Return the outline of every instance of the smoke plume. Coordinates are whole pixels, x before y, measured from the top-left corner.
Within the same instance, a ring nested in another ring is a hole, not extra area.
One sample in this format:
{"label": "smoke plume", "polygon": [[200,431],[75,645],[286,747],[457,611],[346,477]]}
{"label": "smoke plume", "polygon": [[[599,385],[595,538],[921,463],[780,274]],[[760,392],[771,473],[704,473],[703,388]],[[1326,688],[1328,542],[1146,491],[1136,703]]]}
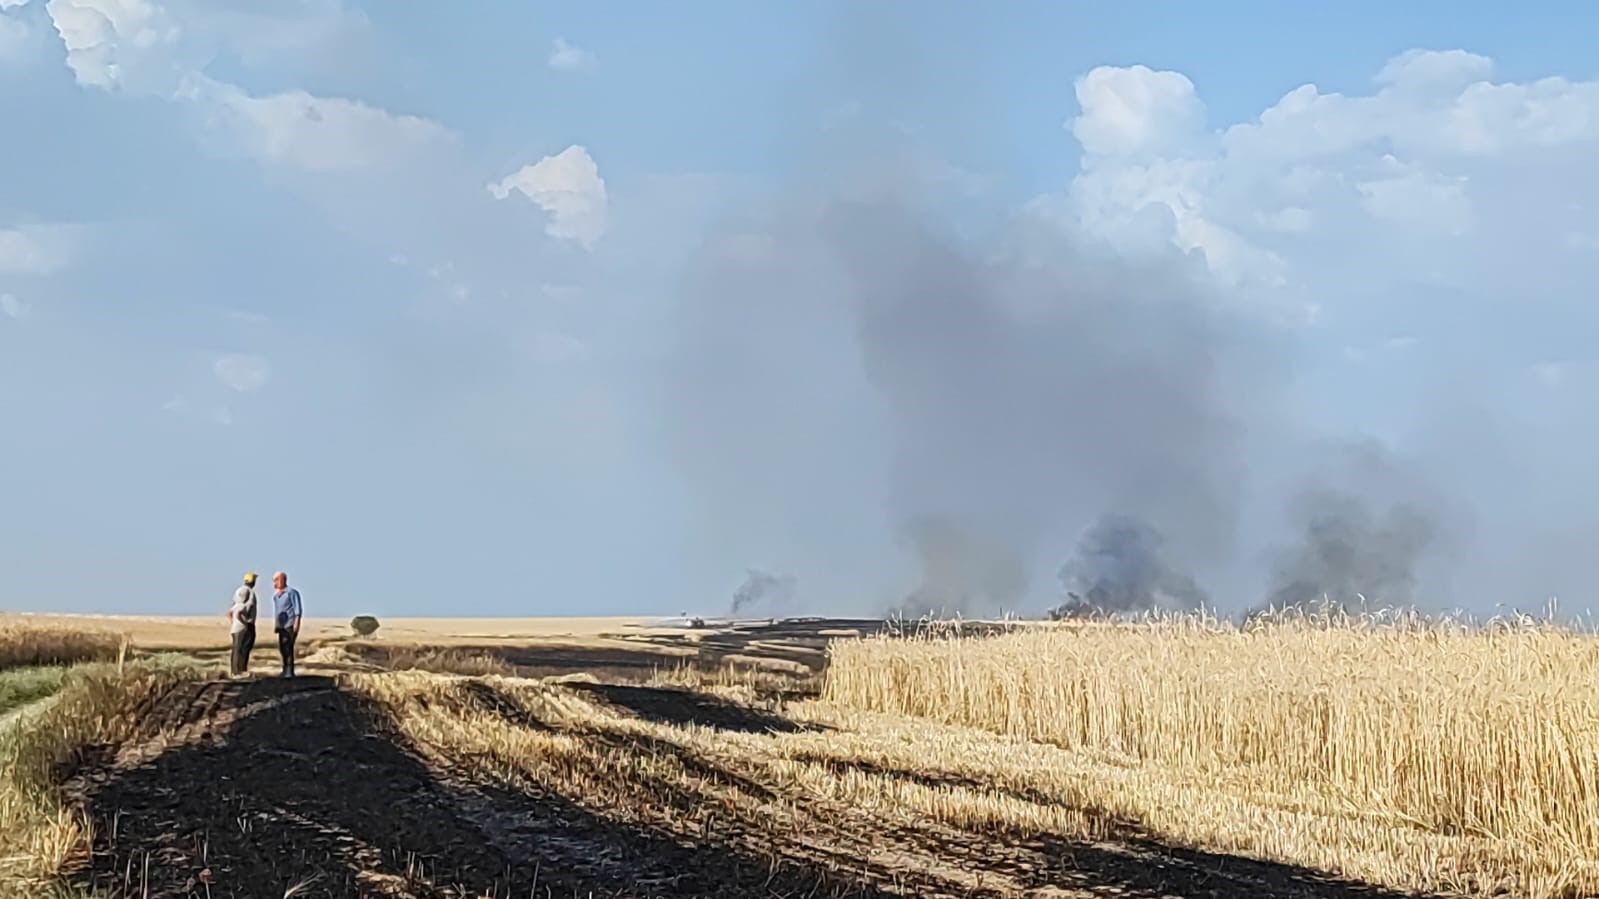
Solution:
{"label": "smoke plume", "polygon": [[[712,242],[684,288],[682,341],[664,385],[669,440],[721,551],[780,558],[803,578],[831,567],[847,534],[911,551],[899,598],[878,598],[878,609],[975,613],[1019,606],[1027,597],[1032,573],[1066,534],[1078,532],[1104,509],[1160,523],[1165,544],[1186,558],[1219,563],[1231,552],[1243,462],[1243,434],[1232,401],[1254,402],[1263,383],[1247,335],[1179,266],[1132,266],[1083,242],[1069,228],[1033,215],[964,234],[934,205],[898,184],[864,195],[845,182],[760,220],[758,235]],[[885,582],[885,551],[876,550],[853,580]]]}
{"label": "smoke plume", "polygon": [[1428,554],[1443,549],[1443,516],[1439,501],[1426,492],[1426,480],[1374,445],[1346,447],[1335,465],[1311,476],[1287,502],[1288,525],[1298,536],[1295,542],[1278,550],[1267,599],[1252,615],[1272,609],[1349,612],[1405,606],[1415,602],[1419,567]]}
{"label": "smoke plume", "polygon": [[1434,522],[1418,508],[1400,502],[1378,512],[1357,496],[1320,488],[1299,496],[1291,507],[1303,530],[1300,543],[1288,552],[1278,570],[1267,605],[1277,609],[1310,608],[1351,611],[1359,607],[1373,609],[1407,604],[1414,600],[1415,567],[1434,539]]}
{"label": "smoke plume", "polygon": [[1207,604],[1208,597],[1192,578],[1173,569],[1163,557],[1164,537],[1148,522],[1112,513],[1102,518],[1082,536],[1075,554],[1062,568],[1059,575],[1068,595],[1068,601],[1053,611],[1056,617],[1093,613],[1126,613],[1163,610],[1170,611],[1195,609]]}
{"label": "smoke plume", "polygon": [[793,606],[798,581],[792,576],[781,576],[757,569],[749,569],[745,580],[734,593],[730,613],[736,617],[750,607],[759,605],[785,608]]}

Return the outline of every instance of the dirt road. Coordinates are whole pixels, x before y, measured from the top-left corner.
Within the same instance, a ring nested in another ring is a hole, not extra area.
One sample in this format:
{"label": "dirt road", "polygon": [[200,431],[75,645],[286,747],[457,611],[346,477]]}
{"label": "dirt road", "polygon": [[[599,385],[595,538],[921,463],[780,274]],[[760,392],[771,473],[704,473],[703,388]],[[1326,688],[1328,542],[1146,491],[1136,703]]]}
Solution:
{"label": "dirt road", "polygon": [[[272,897],[549,897],[917,896],[1188,897],[1297,896],[1324,899],[1397,899],[1397,893],[1332,880],[1302,869],[1159,845],[1131,834],[1120,843],[1088,845],[1034,837],[1014,840],[887,821],[878,833],[808,830],[753,853],[748,820],[722,814],[703,801],[704,828],[693,836],[623,820],[555,783],[509,789],[430,763],[400,735],[384,710],[324,677],[211,682],[185,687],[157,708],[147,723],[148,738],[96,758],[69,787],[96,825],[94,852],[66,876],[108,897]],[[688,701],[663,710],[646,688],[622,688],[602,696],[619,708],[706,718],[705,726],[734,729],[739,724],[722,705]],[[698,758],[685,760],[727,789],[770,796],[774,790]],[[942,859],[949,876],[894,866],[896,839],[912,850]],[[483,709],[522,716],[511,704],[483,690]],[[618,743],[618,751],[660,753],[672,747]],[[825,813],[804,797],[790,797],[794,807]],[[869,838],[879,848],[869,855],[854,850]],[[521,727],[548,728],[549,724],[523,717]]]}

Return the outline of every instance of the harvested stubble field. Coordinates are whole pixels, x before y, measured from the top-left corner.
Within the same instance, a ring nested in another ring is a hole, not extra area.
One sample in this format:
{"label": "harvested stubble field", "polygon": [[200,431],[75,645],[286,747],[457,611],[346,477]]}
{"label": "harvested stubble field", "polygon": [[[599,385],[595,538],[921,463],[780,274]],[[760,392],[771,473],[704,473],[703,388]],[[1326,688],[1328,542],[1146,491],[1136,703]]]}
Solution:
{"label": "harvested stubble field", "polygon": [[[1549,629],[1276,625],[1253,633],[1182,621],[1148,626],[1057,626],[989,636],[870,636],[839,641],[818,658],[825,622],[614,638],[591,657],[558,643],[540,666],[537,649],[472,644],[437,653],[418,647],[322,646],[303,678],[231,681],[191,669],[102,666],[80,670],[34,726],[7,739],[0,783],[0,877],[17,892],[118,897],[901,896],[1394,897],[1433,893],[1577,897],[1599,892],[1599,788],[1593,747],[1599,744],[1599,648],[1590,639]],[[631,665],[617,646],[633,642],[646,658]]]}

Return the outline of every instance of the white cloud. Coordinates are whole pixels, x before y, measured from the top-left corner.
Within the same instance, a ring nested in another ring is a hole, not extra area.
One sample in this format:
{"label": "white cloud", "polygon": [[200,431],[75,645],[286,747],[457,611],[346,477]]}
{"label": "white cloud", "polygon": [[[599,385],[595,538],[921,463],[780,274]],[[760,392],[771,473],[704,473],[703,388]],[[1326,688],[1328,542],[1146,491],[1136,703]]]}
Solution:
{"label": "white cloud", "polygon": [[77,230],[72,226],[55,225],[51,226],[26,226],[10,229],[0,229],[0,273],[37,275],[48,274],[61,268],[68,260],[71,242]]}
{"label": "white cloud", "polygon": [[319,174],[404,165],[455,142],[453,134],[439,124],[418,116],[394,114],[351,99],[318,97],[299,90],[259,97],[251,96],[235,86],[192,75],[179,96],[207,110],[210,125],[244,153],[267,163]]}
{"label": "white cloud", "polygon": [[547,61],[550,68],[563,71],[574,71],[592,69],[596,64],[596,60],[592,54],[580,48],[570,44],[565,39],[557,38],[554,42],[552,51]]}
{"label": "white cloud", "polygon": [[[418,116],[391,113],[355,100],[320,96],[293,90],[258,97],[235,85],[210,78],[200,70],[206,49],[187,39],[166,8],[150,0],[49,0],[46,6],[67,52],[67,62],[81,85],[161,97],[190,104],[210,133],[229,148],[271,164],[318,173],[404,165],[454,142],[454,135],[440,124]],[[263,16],[290,32],[299,20],[331,22],[328,28],[342,28],[343,5],[331,0],[303,0],[295,11],[242,14],[244,23]],[[228,10],[200,4],[187,12],[222,32],[243,30]],[[281,33],[273,40],[278,46],[292,41]],[[224,28],[215,24],[217,16],[234,23]]]}
{"label": "white cloud", "polygon": [[6,11],[20,8],[28,4],[29,0],[0,0],[0,11]]}
{"label": "white cloud", "polygon": [[1457,235],[1470,230],[1473,223],[1472,205],[1465,191],[1466,178],[1460,177],[1450,178],[1426,172],[1411,172],[1401,175],[1358,183],[1356,187],[1362,197],[1364,207],[1372,216],[1404,225]]}
{"label": "white cloud", "polygon": [[1072,124],[1072,132],[1090,156],[1128,156],[1169,151],[1186,145],[1203,126],[1205,111],[1192,82],[1180,73],[1168,71],[1154,71],[1142,65],[1125,68],[1103,66],[1094,69],[1076,82],[1076,95],[1082,111]]}
{"label": "white cloud", "polygon": [[176,394],[163,403],[161,407],[163,411],[172,412],[178,412],[185,408],[186,402],[184,397],[180,394]]}
{"label": "white cloud", "polygon": [[11,294],[5,293],[0,295],[0,312],[10,319],[17,320],[25,318],[29,312],[30,305]]}
{"label": "white cloud", "polygon": [[67,63],[80,84],[106,89],[153,86],[153,80],[170,73],[181,30],[168,19],[163,8],[146,0],[48,0],[46,9],[67,51]]}
{"label": "white cloud", "polygon": [[1083,150],[1080,170],[1071,185],[1065,210],[1086,229],[1129,251],[1167,244],[1200,256],[1218,281],[1277,303],[1307,307],[1329,271],[1370,273],[1369,279],[1435,281],[1439,271],[1466,282],[1465,268],[1512,244],[1564,251],[1586,247],[1599,192],[1587,162],[1599,148],[1599,82],[1548,78],[1522,83],[1495,83],[1493,61],[1469,52],[1415,50],[1396,56],[1378,73],[1368,95],[1324,93],[1310,83],[1290,91],[1254,119],[1218,129],[1207,123],[1199,92],[1185,76],[1141,67],[1094,69],[1075,85],[1082,113],[1069,123]]}
{"label": "white cloud", "polygon": [[213,363],[213,370],[218,380],[227,387],[239,392],[250,392],[261,388],[267,382],[269,375],[269,366],[266,360],[257,356],[238,354],[228,354],[217,357]]}
{"label": "white cloud", "polygon": [[498,199],[505,200],[516,190],[541,207],[551,217],[545,231],[553,237],[575,241],[590,250],[607,229],[608,201],[605,184],[595,163],[583,146],[574,145],[554,156],[546,157],[489,186],[488,190]]}
{"label": "white cloud", "polygon": [[213,421],[217,424],[224,427],[233,425],[234,419],[230,407],[222,406],[217,409],[213,416]]}

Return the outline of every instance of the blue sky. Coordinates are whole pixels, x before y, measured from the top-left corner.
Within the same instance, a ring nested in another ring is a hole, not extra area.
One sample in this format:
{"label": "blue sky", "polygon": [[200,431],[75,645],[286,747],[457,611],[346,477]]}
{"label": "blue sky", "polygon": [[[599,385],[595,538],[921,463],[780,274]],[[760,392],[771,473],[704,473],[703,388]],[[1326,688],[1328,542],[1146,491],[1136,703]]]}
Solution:
{"label": "blue sky", "polygon": [[[1301,477],[1323,441],[1378,439],[1446,498],[1460,537],[1427,558],[1420,576],[1427,602],[1484,610],[1497,603],[1586,605],[1599,571],[1584,549],[1599,532],[1599,482],[1590,472],[1599,235],[1599,76],[1589,40],[1599,14],[1574,4],[1520,10],[1366,3],[1263,12],[1257,4],[951,4],[694,3],[620,6],[500,4],[461,9],[337,0],[0,0],[0,532],[0,607],[187,614],[218,610],[242,571],[287,569],[314,614],[641,614],[721,611],[749,565],[796,574],[806,608],[863,611],[897,600],[918,577],[904,546],[892,442],[856,347],[824,308],[805,320],[735,317],[783,370],[761,374],[801,412],[738,407],[702,452],[672,418],[693,396],[661,397],[692,329],[683,299],[717,255],[804,238],[784,210],[863,173],[886,132],[904,176],[956,231],[1031,215],[1138,268],[1185,264],[1194,288],[1260,330],[1283,375],[1280,410],[1245,427],[1260,443],[1233,461],[1252,473],[1236,547],[1202,571],[1223,606],[1252,605],[1281,530],[1282,484]],[[1098,508],[1061,508],[1028,551],[1034,608],[1053,598],[1053,571]],[[785,436],[722,455],[742,427]],[[748,300],[792,293],[757,280]]]}

